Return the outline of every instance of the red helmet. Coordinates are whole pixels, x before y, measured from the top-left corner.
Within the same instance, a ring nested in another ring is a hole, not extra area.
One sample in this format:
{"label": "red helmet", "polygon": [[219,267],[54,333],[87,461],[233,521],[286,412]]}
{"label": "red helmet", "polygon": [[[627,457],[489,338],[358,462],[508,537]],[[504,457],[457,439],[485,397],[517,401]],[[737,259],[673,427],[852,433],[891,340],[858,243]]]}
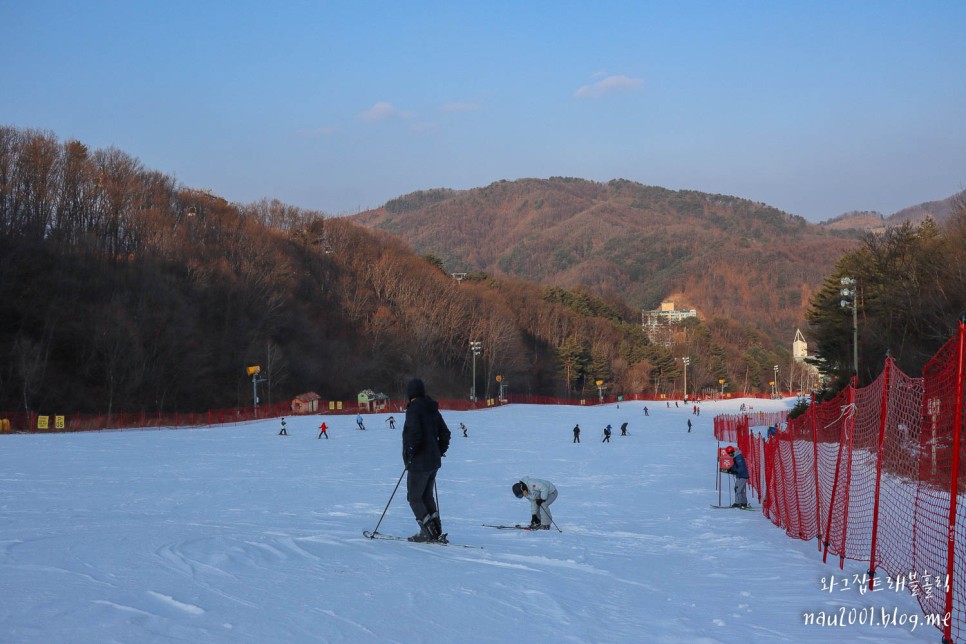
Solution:
{"label": "red helmet", "polygon": [[736,451],[734,446],[727,446],[725,450],[727,454],[731,455],[735,453],[735,451]]}

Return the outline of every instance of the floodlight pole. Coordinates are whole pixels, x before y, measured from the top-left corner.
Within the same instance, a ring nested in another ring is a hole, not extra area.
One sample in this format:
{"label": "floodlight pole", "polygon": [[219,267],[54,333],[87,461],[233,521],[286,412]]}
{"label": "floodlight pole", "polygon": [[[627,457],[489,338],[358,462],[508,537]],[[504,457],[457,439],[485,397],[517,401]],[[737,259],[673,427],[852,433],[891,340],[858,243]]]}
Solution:
{"label": "floodlight pole", "polygon": [[478,341],[470,341],[470,346],[473,358],[472,362],[473,382],[471,393],[471,400],[475,402],[477,400],[476,377],[476,359],[481,353],[482,342]]}
{"label": "floodlight pole", "polygon": [[840,290],[840,295],[844,298],[839,302],[842,308],[852,307],[853,335],[853,374],[858,379],[858,354],[857,331],[857,280],[851,277],[845,276],[840,279],[840,283],[844,288]]}
{"label": "floodlight pole", "polygon": [[688,399],[687,390],[687,368],[690,363],[690,358],[686,356],[682,357],[684,376],[684,394],[683,398],[686,403]]}

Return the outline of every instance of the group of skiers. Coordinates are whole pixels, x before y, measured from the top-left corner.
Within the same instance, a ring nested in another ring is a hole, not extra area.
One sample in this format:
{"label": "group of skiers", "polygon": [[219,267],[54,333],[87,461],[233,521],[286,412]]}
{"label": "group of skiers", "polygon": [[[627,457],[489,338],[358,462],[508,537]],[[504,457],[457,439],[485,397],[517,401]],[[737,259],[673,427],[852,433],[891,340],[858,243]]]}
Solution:
{"label": "group of skiers", "polygon": [[[603,437],[601,442],[609,442],[612,435],[612,424],[607,424],[603,431]],[[580,436],[581,430],[578,423],[573,429],[573,443],[580,443]],[[628,436],[627,430],[628,422],[624,422],[621,426],[621,436]]]}
{"label": "group of skiers", "polygon": [[[407,384],[408,402],[402,436],[402,455],[407,475],[407,500],[420,530],[407,539],[414,542],[446,541],[434,493],[436,477],[451,441],[451,433],[440,413],[438,403],[427,395],[423,381],[416,377]],[[547,480],[530,477],[523,477],[511,485],[511,491],[517,499],[525,498],[531,502],[531,520],[528,529],[549,529],[553,520],[548,508],[556,500],[558,493],[554,484]],[[748,507],[745,489],[749,476],[743,456],[732,446],[726,449],[734,463],[728,471],[736,476],[734,507]],[[602,442],[610,442],[613,427],[609,424],[605,427]],[[580,443],[580,428],[578,423],[573,429],[574,443]],[[326,422],[320,425],[319,439],[324,435],[328,439]],[[287,435],[286,422],[283,417],[279,434]],[[356,420],[359,429],[365,429],[361,413]],[[621,435],[626,437],[628,422],[621,424]],[[387,420],[391,428],[395,428],[395,420],[391,415]],[[466,425],[459,423],[464,437],[468,436]],[[692,422],[688,419],[688,432]]]}

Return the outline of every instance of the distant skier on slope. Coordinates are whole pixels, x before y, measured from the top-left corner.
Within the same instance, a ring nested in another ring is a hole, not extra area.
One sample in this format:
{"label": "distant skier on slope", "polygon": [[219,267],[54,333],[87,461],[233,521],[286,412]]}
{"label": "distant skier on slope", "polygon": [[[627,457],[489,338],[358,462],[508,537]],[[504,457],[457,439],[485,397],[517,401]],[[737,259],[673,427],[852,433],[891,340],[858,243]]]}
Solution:
{"label": "distant skier on slope", "polygon": [[361,414],[357,414],[356,420],[358,428],[358,429],[362,430],[366,429],[364,425],[363,418]]}
{"label": "distant skier on slope", "polygon": [[512,485],[512,492],[517,499],[527,497],[531,504],[531,522],[529,528],[534,529],[545,529],[549,530],[552,519],[547,508],[556,500],[558,492],[555,486],[550,481],[528,477],[524,477]]}
{"label": "distant skier on slope", "polygon": [[628,422],[624,422],[620,427],[621,431],[621,436],[627,436],[627,430]]}

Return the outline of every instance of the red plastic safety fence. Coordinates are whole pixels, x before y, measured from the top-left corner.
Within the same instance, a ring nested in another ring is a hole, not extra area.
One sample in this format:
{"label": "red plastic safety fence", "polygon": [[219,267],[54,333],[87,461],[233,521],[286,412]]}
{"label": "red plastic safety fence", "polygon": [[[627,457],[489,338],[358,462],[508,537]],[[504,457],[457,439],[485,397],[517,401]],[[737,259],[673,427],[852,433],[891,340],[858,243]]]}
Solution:
{"label": "red plastic safety fence", "polygon": [[713,419],[714,435],[718,441],[738,443],[738,429],[746,424],[750,427],[760,427],[779,426],[787,422],[788,410],[767,412],[761,411],[753,411],[737,414],[726,414],[717,416]]}
{"label": "red plastic safety fence", "polygon": [[763,513],[791,537],[807,540],[816,537],[824,557],[838,554],[841,567],[846,559],[870,561],[870,585],[905,587],[915,594],[925,614],[941,618],[936,622],[947,642],[962,641],[966,621],[966,442],[960,439],[966,429],[964,399],[966,380],[966,325],[960,324],[958,333],[928,362],[920,379],[901,373],[890,358],[878,379],[864,388],[848,387],[829,403],[814,402],[805,414],[790,420],[776,435],[747,437],[740,421],[732,416],[716,419],[715,434],[736,441],[759,461]]}

